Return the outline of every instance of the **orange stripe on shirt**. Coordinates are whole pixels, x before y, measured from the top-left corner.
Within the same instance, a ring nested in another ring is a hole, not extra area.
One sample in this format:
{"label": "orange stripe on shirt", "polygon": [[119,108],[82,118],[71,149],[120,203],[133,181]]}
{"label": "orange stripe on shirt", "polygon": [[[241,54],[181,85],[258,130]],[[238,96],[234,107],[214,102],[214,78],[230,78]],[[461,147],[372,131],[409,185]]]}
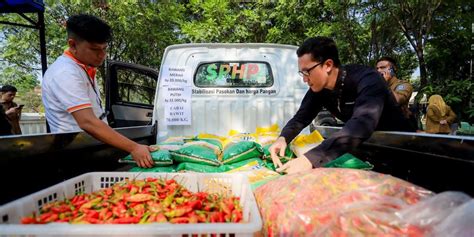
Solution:
{"label": "orange stripe on shirt", "polygon": [[70,113],[86,108],[92,107],[92,104],[90,103],[85,103],[87,104],[83,104],[71,107],[66,110]]}
{"label": "orange stripe on shirt", "polygon": [[97,70],[95,67],[87,66],[79,61],[80,60],[76,59],[69,49],[69,48],[64,51],[64,56],[65,56],[73,60],[77,64],[84,69],[92,80],[95,80],[95,77]]}

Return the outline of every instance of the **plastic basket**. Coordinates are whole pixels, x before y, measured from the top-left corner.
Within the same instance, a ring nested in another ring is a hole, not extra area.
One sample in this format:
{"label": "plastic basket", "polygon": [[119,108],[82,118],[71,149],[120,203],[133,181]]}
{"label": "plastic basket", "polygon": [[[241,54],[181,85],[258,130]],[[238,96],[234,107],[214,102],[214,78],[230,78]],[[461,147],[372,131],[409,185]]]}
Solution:
{"label": "plastic basket", "polygon": [[[7,236],[13,235],[44,236],[54,235],[67,236],[187,236],[191,237],[194,233],[200,236],[253,236],[253,233],[260,231],[262,227],[261,217],[249,183],[246,177],[240,174],[212,174],[190,173],[144,173],[122,172],[94,172],[81,175],[7,204],[0,207],[0,236]],[[40,209],[42,205],[54,201],[72,197],[81,192],[89,193],[112,185],[127,178],[143,179],[147,177],[173,178],[193,192],[202,191],[229,194],[240,197],[243,213],[243,223],[215,223],[181,224],[160,223],[146,224],[82,224],[54,223],[38,225],[25,225],[19,224],[22,217]]]}

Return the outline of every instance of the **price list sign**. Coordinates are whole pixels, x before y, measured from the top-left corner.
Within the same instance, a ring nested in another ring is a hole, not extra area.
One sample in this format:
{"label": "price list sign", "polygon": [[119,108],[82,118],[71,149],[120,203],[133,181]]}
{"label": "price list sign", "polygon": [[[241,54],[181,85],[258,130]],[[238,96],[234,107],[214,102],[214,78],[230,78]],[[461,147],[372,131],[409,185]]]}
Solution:
{"label": "price list sign", "polygon": [[177,67],[165,66],[161,82],[163,87],[161,91],[162,91],[163,95],[164,108],[165,115],[164,117],[166,125],[191,125],[191,103],[192,89],[190,83],[189,83],[191,79],[187,76],[187,70],[181,67]]}

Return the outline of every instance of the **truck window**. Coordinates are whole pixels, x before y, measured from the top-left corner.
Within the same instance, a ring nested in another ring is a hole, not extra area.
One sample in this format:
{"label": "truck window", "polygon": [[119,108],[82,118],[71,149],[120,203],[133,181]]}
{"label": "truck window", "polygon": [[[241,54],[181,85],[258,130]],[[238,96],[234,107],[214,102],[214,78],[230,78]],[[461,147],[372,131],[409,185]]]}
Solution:
{"label": "truck window", "polygon": [[132,103],[137,104],[149,105],[153,105],[155,92],[157,82],[153,75],[148,75],[143,72],[134,70],[127,68],[117,68],[118,92],[118,102]]}
{"label": "truck window", "polygon": [[270,65],[266,62],[235,61],[221,61],[217,62],[204,63],[199,65],[194,76],[194,84],[198,87],[270,87],[273,85],[274,81]]}

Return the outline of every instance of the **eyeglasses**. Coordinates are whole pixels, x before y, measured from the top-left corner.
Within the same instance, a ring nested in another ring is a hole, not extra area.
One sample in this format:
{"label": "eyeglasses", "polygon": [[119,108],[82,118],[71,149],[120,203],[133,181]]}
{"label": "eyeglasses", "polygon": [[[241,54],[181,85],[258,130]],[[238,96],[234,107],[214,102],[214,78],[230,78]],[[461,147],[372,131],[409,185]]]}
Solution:
{"label": "eyeglasses", "polygon": [[324,63],[324,61],[319,63],[318,63],[310,68],[306,70],[302,70],[298,72],[301,77],[308,76],[310,76],[310,71],[323,63]]}

